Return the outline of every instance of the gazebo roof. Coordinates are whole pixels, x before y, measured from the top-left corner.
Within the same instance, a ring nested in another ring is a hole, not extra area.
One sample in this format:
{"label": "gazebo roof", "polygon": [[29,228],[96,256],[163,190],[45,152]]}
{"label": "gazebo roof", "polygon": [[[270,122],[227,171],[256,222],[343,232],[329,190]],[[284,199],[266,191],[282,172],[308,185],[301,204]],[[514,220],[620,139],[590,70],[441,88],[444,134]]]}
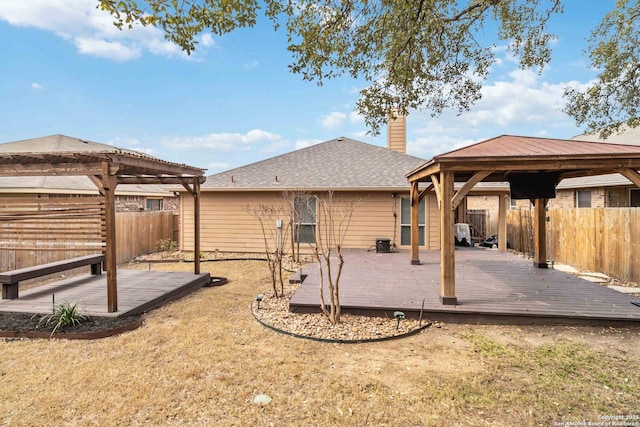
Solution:
{"label": "gazebo roof", "polygon": [[466,180],[479,170],[492,171],[483,181],[506,181],[510,172],[532,172],[557,171],[561,178],[595,175],[609,173],[621,168],[640,169],[640,146],[571,140],[503,135],[462,148],[438,155],[405,176],[410,181],[428,181],[431,174],[446,170],[455,172],[457,180]]}

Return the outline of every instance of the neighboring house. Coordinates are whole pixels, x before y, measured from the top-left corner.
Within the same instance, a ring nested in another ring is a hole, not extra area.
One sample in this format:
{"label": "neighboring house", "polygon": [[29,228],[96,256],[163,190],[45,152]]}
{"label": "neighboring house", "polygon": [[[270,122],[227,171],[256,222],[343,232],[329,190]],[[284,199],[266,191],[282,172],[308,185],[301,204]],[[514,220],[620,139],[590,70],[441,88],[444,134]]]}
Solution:
{"label": "neighboring house", "polygon": [[[548,208],[572,208],[589,207],[593,208],[606,207],[640,207],[640,190],[636,187],[626,178],[619,174],[618,173],[576,178],[568,178],[561,181],[556,188],[556,197],[548,201]],[[575,136],[570,139],[574,140],[629,145],[640,145],[640,127],[634,128],[624,127],[621,132],[610,135],[606,140],[601,138],[597,134],[584,134]],[[468,208],[486,210],[490,216],[497,216],[497,199],[493,196],[470,196],[468,200]],[[511,208],[532,208],[530,202],[525,200],[512,200]]]}
{"label": "neighboring house", "polygon": [[[585,207],[640,207],[640,190],[636,187],[626,178],[618,173],[588,177],[566,179],[560,182],[557,188],[557,197],[550,201],[550,207],[562,208]],[[632,128],[624,127],[620,133],[613,133],[606,140],[599,138],[598,134],[585,134],[576,136],[570,139],[586,141],[628,145],[640,145],[640,127]]]}
{"label": "neighboring house", "polygon": [[[31,177],[0,177],[0,197],[18,197],[23,196],[43,198],[50,197],[72,197],[93,196],[100,194],[97,188],[87,176],[35,176]],[[179,197],[172,191],[167,190],[164,186],[147,184],[143,185],[121,184],[116,189],[116,211],[121,212],[149,211],[166,210],[177,212],[179,208]],[[89,151],[103,151],[114,150],[113,146],[81,140],[63,135],[50,136],[0,144],[0,153],[21,152],[27,152],[31,151],[40,152],[45,150],[58,151],[76,150],[80,141],[84,150]]]}
{"label": "neighboring house", "polygon": [[[426,161],[406,154],[405,118],[400,117],[389,125],[387,148],[377,146],[342,137],[228,171],[209,176],[201,188],[201,247],[203,251],[251,252],[264,251],[263,235],[258,220],[247,212],[247,206],[283,204],[282,193],[287,190],[308,192],[310,200],[300,202],[310,207],[315,213],[301,217],[299,239],[306,244],[299,247],[308,250],[316,237],[314,233],[318,219],[316,197],[325,197],[328,191],[334,191],[335,197],[347,201],[359,200],[343,246],[351,248],[373,248],[378,238],[390,239],[392,245],[402,248],[410,248],[410,216],[409,185],[404,175]],[[432,192],[423,199],[420,210],[420,248],[437,249],[440,245],[438,204]],[[182,203],[181,213],[182,223],[180,240],[185,248],[190,247],[193,241],[192,226],[193,215],[190,203]]]}

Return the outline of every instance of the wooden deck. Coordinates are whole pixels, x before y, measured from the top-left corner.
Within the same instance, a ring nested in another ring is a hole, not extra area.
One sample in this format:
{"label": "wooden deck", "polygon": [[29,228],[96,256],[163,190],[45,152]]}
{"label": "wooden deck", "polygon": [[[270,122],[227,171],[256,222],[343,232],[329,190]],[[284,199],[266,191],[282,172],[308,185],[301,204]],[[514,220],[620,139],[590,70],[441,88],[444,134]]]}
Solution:
{"label": "wooden deck", "polygon": [[[631,303],[640,301],[636,298],[557,270],[534,268],[531,260],[514,254],[476,248],[463,248],[455,250],[456,274],[456,292],[458,306],[444,306],[439,301],[440,260],[439,251],[420,251],[421,265],[410,265],[410,252],[380,253],[352,250],[345,251],[345,263],[340,284],[341,305],[344,312],[377,314],[392,317],[395,310],[403,310],[407,315],[418,316],[424,300],[424,318],[452,322],[507,323],[516,324],[538,323],[547,324],[640,325],[640,307]],[[303,271],[307,276],[290,302],[290,310],[296,312],[319,311],[319,276],[316,263]]]}
{"label": "wooden deck", "polygon": [[118,270],[117,274],[118,284],[118,311],[114,313],[108,313],[107,306],[107,284],[106,273],[98,276],[82,275],[54,282],[26,290],[20,290],[20,295],[18,299],[6,299],[0,300],[0,312],[17,312],[46,314],[52,311],[52,297],[55,293],[55,303],[78,301],[84,313],[96,317],[111,317],[142,313],[184,296],[188,293],[209,283],[210,279],[209,273],[199,274],[184,272],[171,272],[136,270]]}

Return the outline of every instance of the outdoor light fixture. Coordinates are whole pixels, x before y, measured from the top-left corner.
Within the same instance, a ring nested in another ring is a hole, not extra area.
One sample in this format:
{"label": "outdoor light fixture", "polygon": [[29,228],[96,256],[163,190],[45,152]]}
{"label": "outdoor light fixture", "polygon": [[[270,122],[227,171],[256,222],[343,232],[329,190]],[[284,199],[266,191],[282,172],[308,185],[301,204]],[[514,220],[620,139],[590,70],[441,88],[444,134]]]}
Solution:
{"label": "outdoor light fixture", "polygon": [[406,316],[405,316],[404,312],[400,311],[395,311],[394,314],[395,319],[396,317],[397,323],[397,331],[399,328],[400,320],[405,319]]}
{"label": "outdoor light fixture", "polygon": [[263,294],[258,294],[256,297],[257,305],[257,309],[261,308],[260,307],[260,303],[263,299]]}

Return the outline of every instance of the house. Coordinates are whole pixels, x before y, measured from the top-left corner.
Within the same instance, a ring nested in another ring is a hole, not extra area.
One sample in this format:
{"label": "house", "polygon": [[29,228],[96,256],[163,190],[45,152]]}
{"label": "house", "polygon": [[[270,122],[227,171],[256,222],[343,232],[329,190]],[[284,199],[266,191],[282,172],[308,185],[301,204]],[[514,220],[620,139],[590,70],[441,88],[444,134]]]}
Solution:
{"label": "house", "polygon": [[[310,200],[300,201],[312,210],[311,215],[302,215],[298,223],[301,231],[293,239],[314,245],[318,216],[316,199],[332,191],[336,198],[346,201],[358,201],[343,247],[368,249],[373,247],[379,238],[389,239],[393,247],[410,248],[410,211],[409,186],[404,175],[426,161],[406,154],[406,132],[404,116],[390,122],[386,148],[369,144],[344,137],[339,137],[325,142],[210,176],[201,187],[201,248],[205,251],[244,252],[264,252],[263,235],[258,220],[248,212],[248,207],[283,204],[283,191],[303,191]],[[440,245],[438,205],[434,194],[430,194],[421,201],[419,217],[419,232],[420,248],[437,249]],[[181,204],[181,247],[191,248],[193,238],[192,227],[193,214],[189,204]],[[486,191],[495,191],[494,187],[489,186]]]}
{"label": "house", "polygon": [[[556,197],[548,202],[548,208],[580,208],[625,207],[640,207],[640,190],[628,179],[619,173],[607,174],[563,179],[556,187]],[[600,138],[598,134],[585,134],[574,136],[569,140],[640,146],[640,127],[634,128],[625,127],[618,133],[613,133],[606,139]],[[512,201],[512,208],[530,207],[530,203],[526,201]]]}
{"label": "house", "polygon": [[[47,198],[71,196],[75,197],[92,196],[98,195],[98,190],[96,186],[87,176],[24,176],[18,177],[6,176],[0,177],[0,197],[30,197]],[[155,184],[142,185],[136,184],[120,184],[116,190],[116,212],[156,211],[167,210],[178,212],[180,199],[171,191],[164,186]],[[83,140],[63,135],[53,135],[0,144],[0,153],[40,152],[47,151],[55,152],[84,150],[98,152],[115,150],[113,146]],[[133,152],[131,149],[122,151]]]}
{"label": "house", "polygon": [[[622,175],[616,173],[597,176],[564,179],[557,187],[557,198],[551,202],[550,207],[564,208],[569,207],[640,207],[640,190],[630,181]],[[585,134],[576,136],[570,139],[575,140],[640,146],[640,127],[632,128],[625,126],[620,132],[611,134],[606,140],[601,138],[596,134]]]}

